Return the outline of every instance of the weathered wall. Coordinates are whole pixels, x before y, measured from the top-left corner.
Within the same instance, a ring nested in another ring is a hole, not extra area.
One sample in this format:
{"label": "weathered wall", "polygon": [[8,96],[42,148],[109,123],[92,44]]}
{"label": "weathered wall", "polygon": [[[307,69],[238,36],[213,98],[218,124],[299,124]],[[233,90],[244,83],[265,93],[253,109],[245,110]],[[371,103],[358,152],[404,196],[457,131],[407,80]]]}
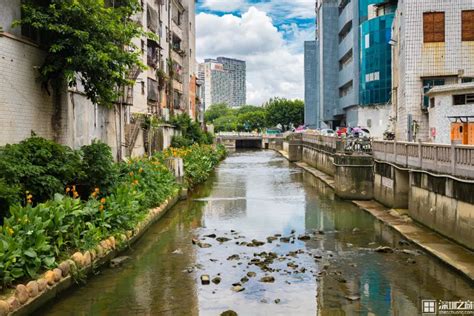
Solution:
{"label": "weathered wall", "polygon": [[442,177],[434,177],[427,174],[415,173],[411,173],[410,178],[409,207],[409,215],[415,220],[469,248],[474,251],[474,194],[474,184],[470,183],[464,183],[453,179]]}
{"label": "weathered wall", "polygon": [[30,136],[32,130],[38,135],[47,138],[53,139],[53,130],[52,119],[54,111],[52,97],[45,92],[37,81],[38,74],[35,67],[41,65],[44,55],[42,51],[33,44],[0,33],[0,124],[1,128],[0,139],[0,145],[4,145],[8,143],[17,143]]}
{"label": "weathered wall", "polygon": [[326,153],[304,146],[302,150],[302,161],[313,167],[326,173],[333,176],[335,175],[336,169],[334,165],[334,160],[332,156]]}
{"label": "weathered wall", "polygon": [[399,170],[391,165],[377,162],[375,162],[374,171],[374,199],[388,207],[393,208],[399,208],[404,209],[408,208],[409,175],[408,171]]}
{"label": "weathered wall", "polygon": [[334,177],[336,194],[343,199],[368,200],[372,199],[374,195],[373,166],[373,159],[369,156],[353,156],[341,154],[336,154],[334,157],[334,163],[336,170]]}

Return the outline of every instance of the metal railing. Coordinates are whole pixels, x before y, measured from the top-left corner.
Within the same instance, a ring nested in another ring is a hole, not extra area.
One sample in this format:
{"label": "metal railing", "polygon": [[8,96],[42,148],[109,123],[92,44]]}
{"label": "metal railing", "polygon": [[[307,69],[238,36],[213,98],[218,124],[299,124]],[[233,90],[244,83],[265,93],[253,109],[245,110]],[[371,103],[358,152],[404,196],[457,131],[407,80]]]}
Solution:
{"label": "metal railing", "polygon": [[446,174],[466,178],[474,178],[474,146],[464,145],[455,145],[427,143],[398,142],[390,141],[373,141],[372,144],[374,158],[380,160],[396,164],[408,168],[415,168],[442,174]]}

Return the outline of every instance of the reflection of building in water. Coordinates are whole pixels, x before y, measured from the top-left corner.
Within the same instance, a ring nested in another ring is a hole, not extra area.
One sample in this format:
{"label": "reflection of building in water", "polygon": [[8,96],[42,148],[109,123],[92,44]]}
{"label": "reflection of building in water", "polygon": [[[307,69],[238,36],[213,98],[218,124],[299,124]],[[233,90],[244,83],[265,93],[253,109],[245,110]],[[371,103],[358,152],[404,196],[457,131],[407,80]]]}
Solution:
{"label": "reflection of building in water", "polygon": [[[235,178],[233,174],[222,173],[218,175],[219,179],[219,184],[213,187],[212,193],[206,200],[205,213],[207,217],[228,218],[232,218],[245,217],[247,205],[246,194],[246,182],[241,180],[240,176]],[[231,176],[235,181],[226,178]]]}

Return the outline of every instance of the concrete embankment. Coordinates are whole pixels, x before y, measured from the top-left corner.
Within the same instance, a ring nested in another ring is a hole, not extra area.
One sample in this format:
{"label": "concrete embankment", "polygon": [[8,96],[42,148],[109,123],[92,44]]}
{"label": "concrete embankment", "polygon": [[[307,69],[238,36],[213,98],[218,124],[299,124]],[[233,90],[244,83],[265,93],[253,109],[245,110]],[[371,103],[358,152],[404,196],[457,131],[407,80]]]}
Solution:
{"label": "concrete embankment", "polygon": [[[442,236],[430,229],[415,222],[406,215],[401,214],[394,209],[390,209],[375,201],[360,201],[354,200],[353,203],[363,210],[374,216],[375,218],[391,228],[402,236],[416,245],[423,250],[457,271],[474,283],[474,253],[466,248]],[[334,177],[330,176],[303,162],[298,162],[295,164],[325,183],[331,188],[335,188]],[[288,159],[288,154],[282,150],[277,150],[282,156]]]}

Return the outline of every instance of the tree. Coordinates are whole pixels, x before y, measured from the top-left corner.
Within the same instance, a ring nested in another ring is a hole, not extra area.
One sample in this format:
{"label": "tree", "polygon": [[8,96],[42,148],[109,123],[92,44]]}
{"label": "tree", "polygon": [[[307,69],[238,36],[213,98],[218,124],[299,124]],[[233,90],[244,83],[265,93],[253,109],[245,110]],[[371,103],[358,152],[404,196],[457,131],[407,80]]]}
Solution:
{"label": "tree", "polygon": [[239,130],[239,121],[237,116],[233,115],[228,115],[226,116],[222,116],[214,120],[213,125],[214,123],[214,126],[215,132],[228,131],[235,131]]}
{"label": "tree", "polygon": [[262,109],[260,109],[260,110],[241,114],[238,116],[239,126],[242,126],[244,130],[249,131],[256,130],[254,129],[260,130],[266,127],[266,112]]}
{"label": "tree", "polygon": [[251,112],[264,112],[265,110],[264,108],[256,106],[250,105],[245,105],[237,109],[237,113],[238,115],[245,114]]}
{"label": "tree", "polygon": [[224,116],[231,115],[234,110],[228,107],[228,106],[229,105],[221,103],[223,104],[216,104],[212,105],[206,110],[205,115],[205,121],[209,123],[215,122],[214,121],[218,118]]}
{"label": "tree", "polygon": [[22,19],[16,23],[32,28],[40,35],[40,47],[46,51],[46,58],[39,70],[41,82],[45,88],[51,84],[53,88],[58,88],[65,80],[70,87],[75,86],[80,82],[84,87],[86,95],[92,102],[102,105],[110,106],[120,95],[118,88],[132,83],[127,78],[127,72],[134,67],[145,68],[140,59],[140,52],[131,43],[132,39],[145,34],[139,25],[132,20],[132,16],[140,10],[140,2],[136,0],[120,0],[118,5],[111,5],[109,0],[24,0],[22,7]]}
{"label": "tree", "polygon": [[264,106],[267,113],[267,124],[270,126],[275,126],[280,124],[288,128],[290,124],[297,126],[304,124],[304,102],[300,100],[290,100],[282,98],[275,98],[269,100]]}

